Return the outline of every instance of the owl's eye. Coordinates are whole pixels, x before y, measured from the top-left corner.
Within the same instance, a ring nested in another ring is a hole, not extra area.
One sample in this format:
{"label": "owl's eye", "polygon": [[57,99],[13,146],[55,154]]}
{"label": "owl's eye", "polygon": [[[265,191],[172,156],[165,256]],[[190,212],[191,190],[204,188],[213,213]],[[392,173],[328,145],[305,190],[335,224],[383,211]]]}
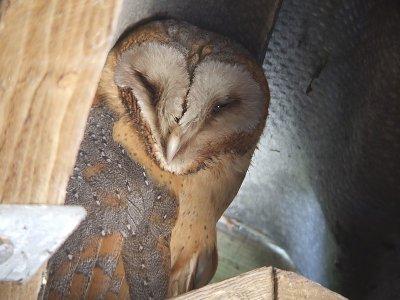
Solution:
{"label": "owl's eye", "polygon": [[149,97],[154,104],[156,104],[158,101],[159,95],[157,87],[148,80],[147,76],[140,72],[136,71],[135,73],[140,82],[145,89],[147,90],[148,94]]}
{"label": "owl's eye", "polygon": [[226,110],[226,109],[236,105],[240,102],[239,101],[238,99],[228,99],[226,100],[221,102],[217,102],[214,106],[213,109],[213,113],[215,114],[219,113],[224,110]]}
{"label": "owl's eye", "polygon": [[229,103],[220,103],[222,104],[217,104],[215,105],[213,110],[215,111],[213,112],[218,112],[225,108],[225,107],[229,105]]}

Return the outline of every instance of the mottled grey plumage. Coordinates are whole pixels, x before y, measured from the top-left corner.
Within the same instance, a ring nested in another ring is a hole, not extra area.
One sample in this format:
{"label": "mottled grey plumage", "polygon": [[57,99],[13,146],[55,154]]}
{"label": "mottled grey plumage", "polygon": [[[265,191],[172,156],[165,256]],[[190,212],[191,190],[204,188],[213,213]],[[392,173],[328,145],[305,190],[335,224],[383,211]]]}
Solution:
{"label": "mottled grey plumage", "polygon": [[[56,253],[49,262],[49,278],[44,295],[44,299],[51,298],[63,299],[70,297],[73,276],[80,274],[84,277],[81,292],[74,295],[73,299],[83,299],[88,297],[89,284],[95,267],[99,267],[110,279],[109,285],[103,285],[103,294],[118,294],[124,279],[114,278],[118,257],[94,255],[83,259],[80,256],[85,247],[91,247],[87,243],[93,236],[100,239],[115,233],[120,234],[124,240],[123,249],[123,256],[128,285],[136,287],[131,291],[133,299],[165,298],[168,289],[169,269],[169,238],[176,211],[176,202],[163,190],[158,188],[146,174],[146,170],[131,160],[123,147],[115,143],[112,138],[112,126],[117,116],[104,105],[100,104],[91,110],[73,174],[69,181],[65,203],[69,205],[83,205],[89,214],[76,231]],[[59,275],[54,272],[62,268],[66,274]],[[89,170],[101,166],[96,174]]]}

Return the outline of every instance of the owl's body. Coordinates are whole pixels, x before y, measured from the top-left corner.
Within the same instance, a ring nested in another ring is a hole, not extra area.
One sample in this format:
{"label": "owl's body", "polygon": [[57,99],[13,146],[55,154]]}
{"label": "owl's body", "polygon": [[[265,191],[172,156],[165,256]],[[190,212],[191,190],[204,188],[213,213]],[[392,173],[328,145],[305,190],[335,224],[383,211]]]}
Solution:
{"label": "owl's body", "polygon": [[121,40],[109,54],[90,115],[74,173],[69,184],[66,203],[83,205],[88,211],[88,217],[52,259],[49,265],[49,279],[44,295],[49,297],[80,298],[163,298],[205,285],[214,274],[217,263],[216,240],[216,222],[235,196],[242,182],[259,138],[265,125],[269,98],[268,88],[262,70],[240,46],[218,35],[201,30],[186,23],[169,20],[150,23],[135,30]]}

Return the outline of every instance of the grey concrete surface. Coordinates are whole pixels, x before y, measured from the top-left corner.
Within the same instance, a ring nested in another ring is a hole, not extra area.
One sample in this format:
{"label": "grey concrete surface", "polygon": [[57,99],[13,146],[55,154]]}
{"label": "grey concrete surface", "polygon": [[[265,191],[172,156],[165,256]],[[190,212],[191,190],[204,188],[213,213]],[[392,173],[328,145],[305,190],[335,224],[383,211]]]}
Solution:
{"label": "grey concrete surface", "polygon": [[115,40],[128,28],[154,19],[173,18],[189,22],[204,29],[216,32],[229,37],[245,46],[261,63],[263,61],[268,39],[275,20],[276,14],[280,6],[282,0],[237,0],[233,1],[229,0],[220,0],[216,1],[210,0],[140,0],[125,0],[124,2],[115,37]]}
{"label": "grey concrete surface", "polygon": [[352,299],[400,299],[400,184],[400,1],[356,0],[302,1],[284,0],[265,58],[264,66],[270,85],[272,98],[267,128],[243,186],[227,214],[245,223],[265,231],[282,244],[304,275],[342,293]]}

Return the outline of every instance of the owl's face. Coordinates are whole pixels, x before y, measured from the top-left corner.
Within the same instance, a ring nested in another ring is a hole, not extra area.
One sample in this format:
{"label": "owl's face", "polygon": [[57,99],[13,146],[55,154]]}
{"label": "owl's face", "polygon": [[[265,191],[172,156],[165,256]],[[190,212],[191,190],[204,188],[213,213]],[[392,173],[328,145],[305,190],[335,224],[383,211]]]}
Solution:
{"label": "owl's face", "polygon": [[221,36],[203,31],[186,23],[183,29],[172,21],[166,27],[164,22],[150,22],[151,36],[144,36],[143,31],[128,42],[119,46],[124,50],[117,59],[114,76],[115,85],[129,94],[132,101],[124,101],[129,111],[140,116],[139,125],[145,136],[148,150],[164,170],[179,174],[192,173],[210,166],[224,154],[243,154],[254,148],[259,135],[253,133],[263,127],[268,103],[268,90],[266,81],[262,73],[244,49]]}

